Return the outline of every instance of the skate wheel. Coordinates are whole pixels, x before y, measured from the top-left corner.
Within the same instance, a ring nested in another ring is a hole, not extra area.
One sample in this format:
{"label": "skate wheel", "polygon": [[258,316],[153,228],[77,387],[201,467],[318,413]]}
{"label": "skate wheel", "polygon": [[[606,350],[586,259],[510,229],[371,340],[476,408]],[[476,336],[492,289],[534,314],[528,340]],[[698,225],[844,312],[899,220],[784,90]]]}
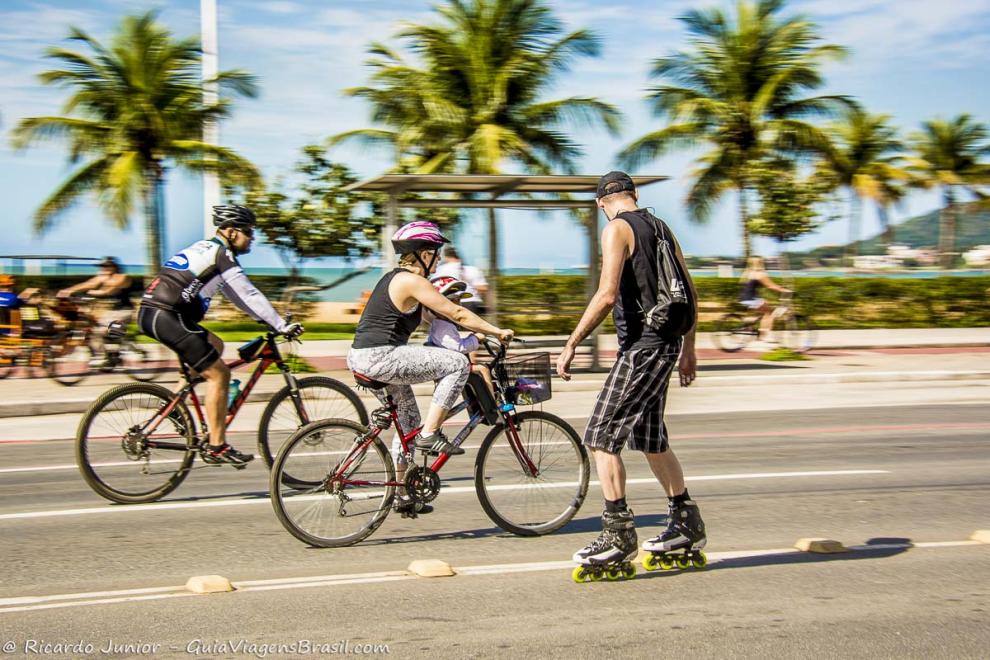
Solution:
{"label": "skate wheel", "polygon": [[647,554],[644,558],[642,562],[643,568],[648,572],[657,570],[661,567],[657,557],[652,554]]}
{"label": "skate wheel", "polygon": [[622,576],[626,579],[633,579],[636,574],[636,568],[632,563],[628,563],[622,567]]}
{"label": "skate wheel", "polygon": [[659,568],[662,570],[672,570],[675,566],[675,562],[673,557],[668,556],[664,555],[659,560]]}
{"label": "skate wheel", "polygon": [[691,565],[691,559],[686,555],[681,555],[676,558],[676,564],[679,569],[688,569]]}
{"label": "skate wheel", "polygon": [[585,583],[591,581],[591,574],[582,566],[578,566],[573,569],[572,574],[572,580],[576,583]]}
{"label": "skate wheel", "polygon": [[703,568],[708,564],[706,555],[702,552],[698,552],[692,559],[692,564],[694,568],[699,569]]}
{"label": "skate wheel", "polygon": [[605,575],[606,579],[610,581],[617,581],[623,576],[622,570],[618,567],[611,567],[607,569]]}
{"label": "skate wheel", "polygon": [[592,582],[597,582],[601,581],[606,578],[605,572],[601,568],[597,567],[593,569],[590,575]]}

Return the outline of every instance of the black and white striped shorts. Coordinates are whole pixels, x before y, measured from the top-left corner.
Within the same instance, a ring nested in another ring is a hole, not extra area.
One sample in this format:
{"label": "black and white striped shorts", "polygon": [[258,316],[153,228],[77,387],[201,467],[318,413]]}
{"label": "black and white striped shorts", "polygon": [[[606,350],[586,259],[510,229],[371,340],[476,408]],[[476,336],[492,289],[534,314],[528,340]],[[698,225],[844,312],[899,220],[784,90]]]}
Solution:
{"label": "black and white striped shorts", "polygon": [[622,353],[617,359],[606,379],[585,432],[584,443],[587,447],[602,450],[611,454],[619,454],[625,445],[631,450],[660,454],[668,449],[667,430],[663,419],[669,380],[678,360],[681,345],[679,341],[656,348],[641,348]]}

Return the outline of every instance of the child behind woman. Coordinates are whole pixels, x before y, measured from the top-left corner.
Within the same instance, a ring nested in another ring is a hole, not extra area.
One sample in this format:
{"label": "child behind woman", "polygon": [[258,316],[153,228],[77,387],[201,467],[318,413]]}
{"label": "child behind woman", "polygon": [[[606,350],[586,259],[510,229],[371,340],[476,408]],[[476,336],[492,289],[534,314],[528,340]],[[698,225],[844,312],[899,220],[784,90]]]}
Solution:
{"label": "child behind woman", "polygon": [[[427,345],[435,346],[459,352],[469,356],[479,349],[481,336],[473,333],[462,337],[458,328],[455,324],[445,318],[429,314],[432,319]],[[458,304],[472,295],[466,291],[466,283],[449,276],[436,276],[430,279],[437,291],[450,300]],[[493,390],[490,371],[487,367],[475,363],[472,358],[472,373],[479,374],[484,380],[490,393]]]}

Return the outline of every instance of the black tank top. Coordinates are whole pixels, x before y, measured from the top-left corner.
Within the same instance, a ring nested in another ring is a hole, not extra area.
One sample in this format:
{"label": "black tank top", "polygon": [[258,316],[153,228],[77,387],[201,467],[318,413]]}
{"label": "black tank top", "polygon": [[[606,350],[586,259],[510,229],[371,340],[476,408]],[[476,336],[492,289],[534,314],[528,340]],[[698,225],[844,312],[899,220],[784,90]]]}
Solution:
{"label": "black tank top", "polygon": [[740,300],[751,300],[757,298],[757,292],[761,285],[760,281],[755,279],[749,279],[744,283],[740,297]]}
{"label": "black tank top", "polygon": [[663,222],[642,208],[632,212],[624,212],[616,216],[629,224],[636,239],[632,255],[625,261],[620,279],[619,294],[613,309],[613,317],[621,352],[643,348],[659,348],[667,343],[662,337],[645,324],[645,311],[656,305],[658,276],[657,269],[657,240],[654,222],[662,225],[668,236],[673,235]]}
{"label": "black tank top", "polygon": [[399,272],[408,272],[401,268],[397,268],[383,276],[373,291],[360,318],[352,347],[356,349],[406,345],[413,331],[419,326],[422,318],[422,306],[418,304],[412,312],[404,314],[394,305],[389,294],[389,284]]}

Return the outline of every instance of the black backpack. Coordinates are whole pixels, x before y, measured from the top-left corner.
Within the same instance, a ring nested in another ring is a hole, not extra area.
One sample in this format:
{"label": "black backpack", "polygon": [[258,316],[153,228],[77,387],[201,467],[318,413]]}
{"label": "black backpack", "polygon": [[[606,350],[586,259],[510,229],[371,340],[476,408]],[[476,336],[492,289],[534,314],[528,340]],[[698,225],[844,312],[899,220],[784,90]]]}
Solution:
{"label": "black backpack", "polygon": [[650,310],[645,310],[645,324],[665,339],[674,340],[686,335],[696,322],[697,314],[696,303],[693,299],[687,281],[687,277],[677,259],[674,241],[664,223],[660,220],[651,216],[656,238],[658,283],[656,304]]}

